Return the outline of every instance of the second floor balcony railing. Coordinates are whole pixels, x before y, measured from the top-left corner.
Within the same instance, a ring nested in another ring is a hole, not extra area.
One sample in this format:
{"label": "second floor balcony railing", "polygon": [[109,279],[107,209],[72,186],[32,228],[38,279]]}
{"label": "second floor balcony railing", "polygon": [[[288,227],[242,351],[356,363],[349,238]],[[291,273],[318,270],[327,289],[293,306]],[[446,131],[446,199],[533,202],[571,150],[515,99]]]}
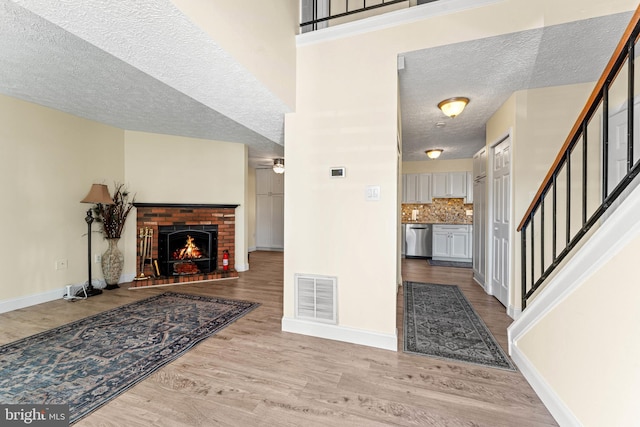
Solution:
{"label": "second floor balcony railing", "polygon": [[328,27],[333,25],[358,19],[365,17],[370,16],[371,11],[377,10],[381,13],[384,13],[386,7],[390,11],[395,10],[399,8],[419,5],[439,0],[301,0],[301,24],[300,22],[301,33],[312,31]]}

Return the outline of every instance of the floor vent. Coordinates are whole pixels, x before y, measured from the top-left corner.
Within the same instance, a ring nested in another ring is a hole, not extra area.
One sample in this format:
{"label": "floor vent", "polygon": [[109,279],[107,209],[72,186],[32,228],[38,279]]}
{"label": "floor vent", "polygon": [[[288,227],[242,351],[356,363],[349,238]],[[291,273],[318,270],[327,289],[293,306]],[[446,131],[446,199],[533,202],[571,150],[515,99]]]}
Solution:
{"label": "floor vent", "polygon": [[335,324],[337,323],[336,295],[337,279],[333,277],[295,274],[295,317],[299,319]]}

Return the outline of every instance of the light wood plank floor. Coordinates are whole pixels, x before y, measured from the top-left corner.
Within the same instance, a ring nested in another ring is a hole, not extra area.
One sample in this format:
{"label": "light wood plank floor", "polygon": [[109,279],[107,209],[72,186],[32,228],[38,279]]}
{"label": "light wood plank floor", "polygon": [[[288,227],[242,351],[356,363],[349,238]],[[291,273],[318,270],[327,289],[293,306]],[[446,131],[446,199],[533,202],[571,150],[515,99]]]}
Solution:
{"label": "light wood plank floor", "polygon": [[[85,301],[71,302],[59,300],[0,315],[0,343],[5,343],[126,303],[169,290],[179,292],[218,296],[259,302],[263,305],[228,327],[77,423],[76,426],[284,426],[548,426],[557,425],[520,373],[487,368],[281,332],[282,302],[282,254],[275,252],[253,252],[251,256],[251,270],[234,280],[135,290],[117,289]],[[506,349],[506,328],[510,322],[503,307],[471,280],[471,270],[430,266],[422,260],[402,260],[403,280],[459,285],[502,346]],[[398,298],[398,328],[402,337],[402,294]]]}

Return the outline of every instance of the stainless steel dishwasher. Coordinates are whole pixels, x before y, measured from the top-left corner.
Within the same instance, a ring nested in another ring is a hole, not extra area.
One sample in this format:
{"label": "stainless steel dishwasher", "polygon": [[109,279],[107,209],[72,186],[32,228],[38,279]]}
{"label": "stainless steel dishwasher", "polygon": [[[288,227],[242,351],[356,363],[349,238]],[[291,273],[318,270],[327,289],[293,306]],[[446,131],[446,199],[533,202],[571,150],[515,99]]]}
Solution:
{"label": "stainless steel dishwasher", "polygon": [[432,256],[432,228],[431,224],[405,224],[405,229],[406,257],[425,258]]}

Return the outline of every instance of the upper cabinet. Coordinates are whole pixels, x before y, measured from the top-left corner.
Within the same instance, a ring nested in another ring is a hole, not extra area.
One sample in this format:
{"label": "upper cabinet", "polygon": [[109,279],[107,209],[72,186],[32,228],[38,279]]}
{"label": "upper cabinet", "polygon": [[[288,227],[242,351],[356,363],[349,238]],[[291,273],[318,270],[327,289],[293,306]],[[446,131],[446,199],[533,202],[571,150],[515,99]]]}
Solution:
{"label": "upper cabinet", "polygon": [[274,194],[284,194],[284,174],[277,174],[271,169],[256,169],[256,194],[265,194],[269,195]]}
{"label": "upper cabinet", "polygon": [[448,172],[446,173],[436,173],[432,174],[432,185],[431,198],[467,198],[467,172]]}
{"label": "upper cabinet", "polygon": [[487,155],[486,148],[482,148],[481,150],[476,153],[473,157],[473,170],[474,180],[481,178],[486,177],[487,173]]}
{"label": "upper cabinet", "polygon": [[431,174],[403,174],[403,203],[431,203],[432,199],[431,194]]}

